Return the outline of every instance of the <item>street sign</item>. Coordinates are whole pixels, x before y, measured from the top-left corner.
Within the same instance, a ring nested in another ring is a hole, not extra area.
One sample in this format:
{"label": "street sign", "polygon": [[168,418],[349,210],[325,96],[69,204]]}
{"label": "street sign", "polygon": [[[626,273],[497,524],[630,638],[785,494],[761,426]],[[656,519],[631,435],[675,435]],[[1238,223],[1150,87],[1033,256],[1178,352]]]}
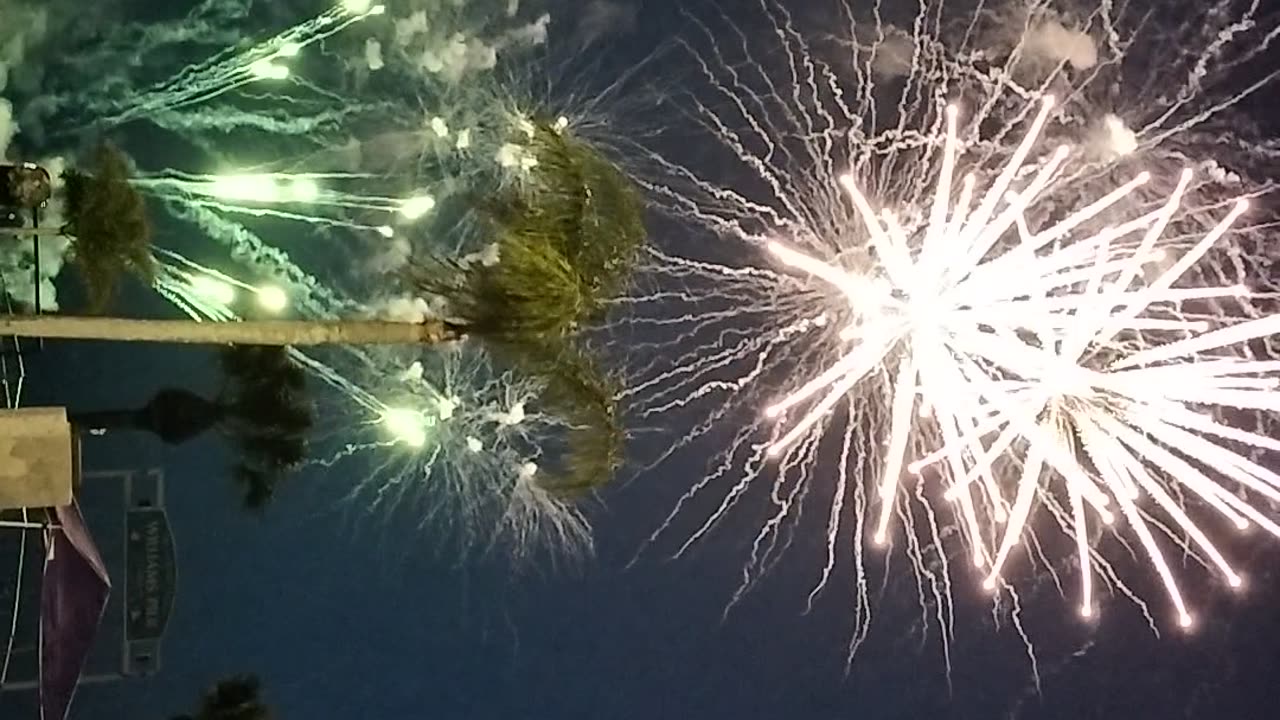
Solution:
{"label": "street sign", "polygon": [[158,641],[163,634],[172,610],[176,588],[176,558],[173,541],[165,512],[159,508],[134,508],[128,510],[126,549],[126,639],[128,643]]}

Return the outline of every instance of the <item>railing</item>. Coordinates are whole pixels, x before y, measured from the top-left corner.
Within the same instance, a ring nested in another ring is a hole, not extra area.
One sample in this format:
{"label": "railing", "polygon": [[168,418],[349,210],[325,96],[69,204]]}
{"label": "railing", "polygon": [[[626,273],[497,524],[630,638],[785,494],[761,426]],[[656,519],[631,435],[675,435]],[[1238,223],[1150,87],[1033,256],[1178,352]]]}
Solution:
{"label": "railing", "polygon": [[[17,407],[25,374],[24,353],[40,353],[45,345],[43,339],[26,340],[11,336],[0,338],[0,370],[6,398],[6,407],[11,408]],[[31,270],[32,304],[30,308],[17,308],[9,289],[5,284],[3,276],[0,276],[0,292],[4,299],[5,310],[9,315],[27,311],[38,315],[43,313],[41,293],[42,276],[41,278],[40,213],[39,208],[30,209],[31,229],[38,231],[30,234],[32,259]],[[5,231],[10,228],[0,227],[0,242],[7,241],[6,235],[14,235]],[[16,387],[10,383],[15,369],[17,374]],[[16,241],[21,243],[21,238],[17,236]]]}

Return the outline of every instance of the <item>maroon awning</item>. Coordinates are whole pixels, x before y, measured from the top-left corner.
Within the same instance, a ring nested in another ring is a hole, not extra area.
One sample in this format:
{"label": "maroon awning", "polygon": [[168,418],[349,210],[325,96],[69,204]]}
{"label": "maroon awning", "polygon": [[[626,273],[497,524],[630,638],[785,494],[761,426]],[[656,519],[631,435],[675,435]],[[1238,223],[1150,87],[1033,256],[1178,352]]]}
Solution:
{"label": "maroon awning", "polygon": [[77,685],[105,610],[111,584],[103,562],[76,505],[57,508],[58,528],[52,532],[43,573],[40,621],[41,625],[39,694],[42,720],[65,720]]}

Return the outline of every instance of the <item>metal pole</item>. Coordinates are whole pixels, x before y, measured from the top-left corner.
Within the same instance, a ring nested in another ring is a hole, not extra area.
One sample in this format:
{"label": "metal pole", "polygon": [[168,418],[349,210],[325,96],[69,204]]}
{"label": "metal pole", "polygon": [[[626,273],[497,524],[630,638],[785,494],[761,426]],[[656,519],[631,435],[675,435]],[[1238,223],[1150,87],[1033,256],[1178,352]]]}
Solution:
{"label": "metal pole", "polygon": [[37,237],[43,236],[60,235],[64,234],[60,230],[54,229],[42,230],[36,227],[30,227],[12,228],[0,227],[0,236],[8,236],[16,238]]}
{"label": "metal pole", "polygon": [[39,227],[39,208],[32,208],[31,212],[32,216],[33,226],[37,231],[32,237],[33,259],[33,266],[32,270],[33,276],[34,302],[35,314],[42,314],[41,297],[40,258]]}

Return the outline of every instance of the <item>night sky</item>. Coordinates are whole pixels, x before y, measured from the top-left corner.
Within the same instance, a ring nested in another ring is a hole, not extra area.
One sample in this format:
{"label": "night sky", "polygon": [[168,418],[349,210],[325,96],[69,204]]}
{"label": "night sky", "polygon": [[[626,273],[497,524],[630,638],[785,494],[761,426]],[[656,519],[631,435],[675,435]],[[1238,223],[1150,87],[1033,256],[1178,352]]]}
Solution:
{"label": "night sky", "polygon": [[[1232,597],[1219,586],[1189,589],[1203,619],[1192,634],[1169,628],[1157,639],[1133,607],[1113,600],[1097,624],[1084,625],[1047,580],[1031,583],[1023,592],[1021,619],[1034,645],[1039,691],[1024,642],[1010,626],[996,623],[969,578],[959,580],[949,673],[935,625],[925,626],[906,567],[875,593],[878,613],[869,638],[846,671],[852,581],[845,570],[807,613],[806,598],[821,569],[822,524],[813,518],[801,527],[786,558],[726,615],[766,497],[756,492],[704,542],[676,560],[670,539],[640,553],[643,543],[702,467],[686,457],[605,492],[588,512],[596,529],[597,554],[580,568],[512,567],[500,556],[459,561],[439,532],[353,506],[342,498],[361,462],[295,475],[262,517],[241,513],[225,475],[228,455],[215,436],[172,450],[145,437],[112,437],[87,440],[83,457],[87,469],[163,466],[179,561],[177,604],[163,644],[164,667],[157,676],[81,689],[71,715],[82,720],[164,718],[193,708],[200,691],[219,677],[241,672],[257,673],[279,717],[321,720],[751,718],[880,720],[926,718],[1065,720],[1274,719],[1280,691],[1280,542],[1236,547],[1249,580],[1246,592]],[[97,409],[139,405],[165,384],[213,390],[216,360],[208,350],[64,342],[29,357],[25,404]],[[606,74],[635,61],[679,28],[678,0],[650,0],[636,26],[619,35],[591,72]],[[174,311],[141,287],[128,287],[119,307],[132,316],[168,316]],[[1158,613],[1165,611],[1158,587],[1139,583]],[[64,279],[67,303],[77,290]]]}

